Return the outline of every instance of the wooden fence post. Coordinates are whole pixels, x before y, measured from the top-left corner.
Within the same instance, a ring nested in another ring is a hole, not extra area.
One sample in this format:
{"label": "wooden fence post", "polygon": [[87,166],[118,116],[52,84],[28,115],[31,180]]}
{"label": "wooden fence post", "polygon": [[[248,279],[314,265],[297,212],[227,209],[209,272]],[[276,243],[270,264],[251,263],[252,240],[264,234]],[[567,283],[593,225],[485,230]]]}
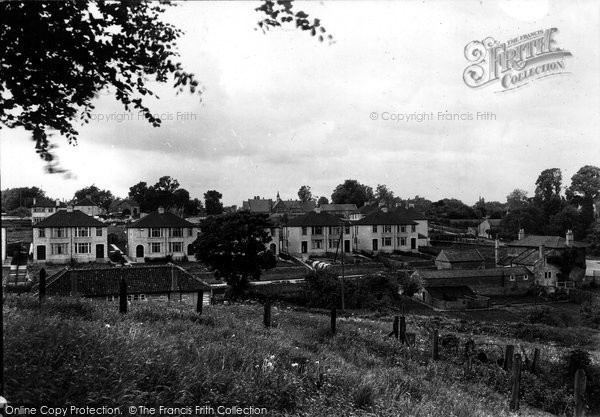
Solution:
{"label": "wooden fence post", "polygon": [[46,272],[44,268],[42,268],[39,273],[39,302],[41,303],[46,293]]}
{"label": "wooden fence post", "polygon": [[439,336],[438,329],[434,329],[433,331],[432,340],[432,359],[434,360],[438,360],[439,356],[439,346],[438,348]]}
{"label": "wooden fence post", "polygon": [[539,348],[535,348],[534,351],[533,359],[531,365],[531,371],[534,375],[537,371],[539,361],[540,351],[540,349]]}
{"label": "wooden fence post", "polygon": [[586,375],[584,369],[578,369],[575,374],[574,387],[575,409],[574,417],[583,417],[585,414],[585,409],[586,405],[585,396],[587,381]]}
{"label": "wooden fence post", "polygon": [[202,291],[198,291],[197,295],[197,299],[196,312],[201,315],[202,314],[203,306],[203,296],[204,292]]}
{"label": "wooden fence post", "polygon": [[125,278],[121,278],[120,285],[119,306],[119,311],[122,315],[123,314],[127,313],[128,304],[127,303],[127,284],[125,280]]}
{"label": "wooden fence post", "polygon": [[400,317],[396,316],[394,318],[392,334],[396,340],[397,338],[398,340],[399,332],[399,318]]}
{"label": "wooden fence post", "polygon": [[522,363],[520,354],[515,354],[513,363],[512,372],[513,375],[510,405],[510,411],[517,411],[519,408],[520,381],[521,373],[521,363]]}
{"label": "wooden fence post", "polygon": [[471,372],[472,368],[473,355],[474,349],[474,341],[471,339],[467,341],[466,346],[466,353],[465,372],[465,376],[469,376]]}
{"label": "wooden fence post", "polygon": [[334,336],[336,332],[336,327],[337,311],[335,307],[333,307],[331,311],[331,332]]}
{"label": "wooden fence post", "polygon": [[400,319],[400,340],[402,344],[406,343],[406,320],[405,316],[401,316]]}
{"label": "wooden fence post", "polygon": [[271,325],[271,303],[270,301],[266,301],[264,305],[264,313],[263,322],[265,327],[270,327]]}
{"label": "wooden fence post", "polygon": [[507,345],[505,351],[503,366],[504,371],[511,371],[512,367],[514,350],[514,346],[512,345]]}

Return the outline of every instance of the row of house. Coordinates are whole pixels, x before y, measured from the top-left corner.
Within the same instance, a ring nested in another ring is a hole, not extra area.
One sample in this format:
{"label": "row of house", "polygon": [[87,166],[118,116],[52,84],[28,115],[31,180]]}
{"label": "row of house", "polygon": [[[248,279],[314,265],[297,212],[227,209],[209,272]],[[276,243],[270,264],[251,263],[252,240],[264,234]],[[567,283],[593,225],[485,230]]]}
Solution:
{"label": "row of house", "polygon": [[[135,218],[140,217],[140,206],[135,200],[129,199],[117,199],[111,203],[108,212],[101,207],[92,200],[90,194],[83,199],[72,204],[73,209],[80,211],[89,216],[93,217],[108,214],[115,216],[131,216]],[[34,198],[31,212],[32,222],[34,225],[54,214],[60,211],[66,211],[68,206],[67,204],[59,200],[51,201],[47,200],[43,201],[38,201]]]}
{"label": "row of house", "polygon": [[[68,206],[64,210],[60,210],[33,225],[33,261],[38,262],[69,263],[72,259],[77,262],[106,262],[108,258],[108,225],[100,221],[80,210],[76,210],[73,206]],[[174,259],[181,259],[186,257],[190,260],[195,260],[195,254],[192,245],[198,236],[199,230],[197,226],[159,207],[158,212],[148,214],[137,221],[126,226],[127,236],[127,255],[133,262],[142,262],[147,258],[162,258],[170,254]]]}

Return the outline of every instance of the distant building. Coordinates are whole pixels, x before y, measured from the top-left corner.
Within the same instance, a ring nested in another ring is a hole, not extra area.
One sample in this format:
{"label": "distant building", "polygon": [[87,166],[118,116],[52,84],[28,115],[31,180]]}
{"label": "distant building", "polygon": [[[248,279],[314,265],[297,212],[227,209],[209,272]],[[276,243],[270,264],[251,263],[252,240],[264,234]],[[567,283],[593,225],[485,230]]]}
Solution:
{"label": "distant building", "polygon": [[[328,252],[333,253],[344,248],[344,252],[352,252],[353,248],[352,244],[351,229],[350,225],[344,225],[342,230],[342,220],[338,217],[318,210],[293,218],[283,226],[283,250],[293,255],[306,258],[311,255],[322,255]],[[343,240],[343,244],[340,248],[340,236],[342,231],[344,232]]]}
{"label": "distant building", "polygon": [[197,226],[169,212],[160,207],[158,211],[146,215],[137,221],[126,226],[128,247],[127,253],[129,257],[137,262],[143,262],[145,258],[163,258],[170,254],[175,259],[182,259],[185,255],[190,261],[195,261],[195,250],[193,244],[199,233]]}
{"label": "distant building", "polygon": [[501,268],[477,269],[468,269],[418,270],[413,273],[413,276],[421,280],[424,288],[433,287],[449,287],[466,286],[476,293],[482,295],[510,295],[525,294],[533,284],[533,275],[527,268],[521,267]]}
{"label": "distant building", "polygon": [[419,234],[417,231],[417,222],[404,216],[398,212],[394,211],[388,211],[385,207],[380,210],[371,213],[354,223],[354,244],[357,249],[369,252],[377,253],[381,252],[388,253],[395,251],[418,251]]}
{"label": "distant building", "polygon": [[242,206],[242,210],[246,210],[253,213],[270,214],[272,209],[273,203],[272,199],[263,199],[258,196],[254,196],[253,199],[243,201]]}
{"label": "distant building", "polygon": [[298,200],[281,200],[279,193],[277,193],[277,198],[275,202],[272,207],[272,213],[282,216],[285,215],[289,219],[300,216],[307,213],[314,211],[316,207],[316,202],[313,200],[305,201],[305,202]]}
{"label": "distant building", "polygon": [[109,207],[108,213],[112,216],[130,216],[135,218],[139,217],[140,213],[140,205],[135,200],[131,199],[115,199]]}
{"label": "distant building", "polygon": [[477,230],[477,236],[492,239],[496,237],[494,233],[492,233],[494,229],[498,229],[501,225],[502,219],[492,219],[486,218],[478,225]]}
{"label": "distant building", "polygon": [[[565,238],[556,236],[525,235],[524,230],[520,229],[518,240],[507,244],[508,254],[500,261],[500,265],[511,266],[523,266],[533,273],[537,284],[552,291],[559,282],[566,282],[581,283],[584,279],[586,266],[585,257],[587,244],[575,241],[571,230],[567,231]],[[575,255],[572,260],[569,276],[562,276],[560,267],[561,259],[568,249],[572,249]]]}
{"label": "distant building", "polygon": [[358,209],[355,204],[323,204],[319,207],[322,212],[328,213],[342,218],[351,219],[355,218],[355,216],[360,214]]}
{"label": "distant building", "polygon": [[35,224],[39,222],[60,210],[66,210],[67,205],[57,200],[53,202],[49,201],[38,201],[34,197],[33,204],[31,209],[32,219],[32,224]]}
{"label": "distant building", "polygon": [[61,210],[33,225],[33,258],[34,262],[68,263],[72,260],[78,262],[102,262],[107,261],[107,226],[103,223],[84,213],[69,206],[66,210]]}
{"label": "distant building", "polygon": [[74,204],[74,209],[82,212],[90,216],[98,216],[104,214],[105,210],[92,201],[90,195],[87,195],[86,198],[79,201]]}
{"label": "distant building", "polygon": [[437,269],[485,269],[485,259],[478,250],[474,249],[470,250],[459,250],[443,249],[438,255],[435,260],[435,262]]}

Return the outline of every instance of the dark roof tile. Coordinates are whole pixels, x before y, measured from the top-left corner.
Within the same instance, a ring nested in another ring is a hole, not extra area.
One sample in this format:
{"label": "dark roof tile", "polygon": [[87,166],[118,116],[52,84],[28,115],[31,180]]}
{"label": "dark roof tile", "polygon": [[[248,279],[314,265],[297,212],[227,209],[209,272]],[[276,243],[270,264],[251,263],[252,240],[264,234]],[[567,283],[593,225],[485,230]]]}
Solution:
{"label": "dark roof tile", "polygon": [[61,210],[49,216],[40,222],[33,225],[34,228],[66,227],[107,227],[105,224],[86,214],[78,210],[69,211],[67,210]]}
{"label": "dark roof tile", "polygon": [[406,217],[395,211],[390,212],[378,211],[370,214],[356,222],[357,225],[417,225],[418,223],[411,219]]}
{"label": "dark roof tile", "polygon": [[159,213],[157,212],[153,212],[126,226],[128,228],[159,228],[180,227],[189,228],[196,227],[194,224],[187,221],[170,212]]}
{"label": "dark roof tile", "polygon": [[310,212],[300,216],[292,219],[288,221],[287,226],[290,227],[299,227],[322,226],[338,226],[342,223],[339,217],[323,212],[318,213],[316,212]]}

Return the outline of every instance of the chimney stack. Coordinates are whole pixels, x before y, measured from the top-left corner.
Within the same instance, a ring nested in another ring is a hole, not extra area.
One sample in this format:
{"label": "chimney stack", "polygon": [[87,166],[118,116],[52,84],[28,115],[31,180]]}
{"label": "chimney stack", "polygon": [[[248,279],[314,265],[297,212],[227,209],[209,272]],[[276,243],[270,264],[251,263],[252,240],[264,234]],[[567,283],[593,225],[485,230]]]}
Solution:
{"label": "chimney stack", "polygon": [[321,207],[315,207],[314,212],[317,213],[321,213],[322,211]]}
{"label": "chimney stack", "polygon": [[34,196],[33,201],[33,206],[36,206],[36,199]]}
{"label": "chimney stack", "polygon": [[518,240],[521,240],[525,238],[525,234],[524,229],[520,228],[522,229],[519,229],[518,236]]}
{"label": "chimney stack", "polygon": [[160,214],[164,214],[165,210],[164,207],[160,206],[158,208],[158,213]]}
{"label": "chimney stack", "polygon": [[68,206],[67,204],[67,212],[73,212],[74,210],[73,205],[69,204]]}
{"label": "chimney stack", "polygon": [[60,207],[60,200],[58,199],[56,199],[55,202],[56,207]]}
{"label": "chimney stack", "polygon": [[539,257],[542,262],[542,267],[546,266],[545,265],[545,249],[544,245],[540,245],[538,249],[539,251]]}
{"label": "chimney stack", "polygon": [[383,213],[387,213],[388,211],[388,207],[384,206],[381,206],[381,210]]}
{"label": "chimney stack", "polygon": [[568,229],[566,235],[566,246],[572,246],[574,240],[573,231],[570,229]]}

